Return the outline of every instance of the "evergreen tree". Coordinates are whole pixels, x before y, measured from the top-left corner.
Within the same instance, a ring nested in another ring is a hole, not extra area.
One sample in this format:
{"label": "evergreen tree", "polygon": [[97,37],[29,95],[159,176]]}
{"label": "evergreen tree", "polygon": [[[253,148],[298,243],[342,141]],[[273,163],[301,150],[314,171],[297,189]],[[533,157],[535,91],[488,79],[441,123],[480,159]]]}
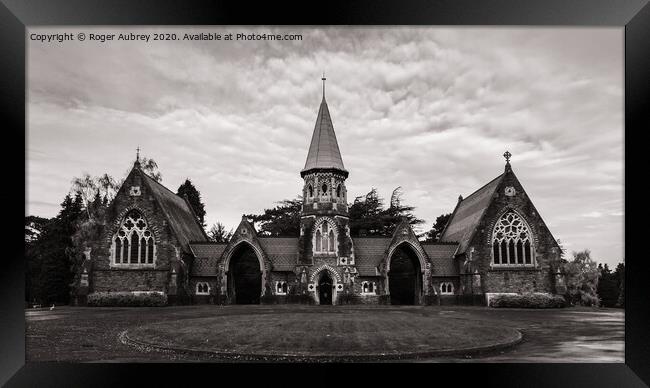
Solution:
{"label": "evergreen tree", "polygon": [[390,206],[384,209],[384,200],[378,194],[375,188],[364,196],[355,197],[353,204],[349,205],[350,229],[351,236],[391,236],[397,226],[405,216],[411,225],[416,225],[425,222],[412,214],[415,207],[403,204],[402,199],[403,192],[400,186],[393,190],[391,197]]}
{"label": "evergreen tree", "polygon": [[206,213],[204,204],[202,203],[200,193],[188,178],[182,185],[180,185],[177,191],[177,194],[182,197],[186,196],[195,214],[201,225],[205,227],[205,217]]}
{"label": "evergreen tree", "polygon": [[265,209],[263,214],[259,215],[245,215],[250,219],[255,223],[259,223],[259,234],[266,236],[296,236],[300,234],[300,216],[302,205],[302,198],[298,197],[294,200],[285,200],[278,202],[278,206],[270,209]]}
{"label": "evergreen tree", "polygon": [[619,290],[616,306],[617,307],[625,308],[625,266],[624,262],[618,264],[615,270],[614,274],[617,280],[618,292]]}
{"label": "evergreen tree", "polygon": [[221,222],[217,222],[211,227],[207,234],[210,240],[214,242],[221,243],[227,243],[230,239],[233,233],[232,229],[227,231],[225,226]]}
{"label": "evergreen tree", "polygon": [[425,233],[425,241],[430,241],[435,242],[439,241],[439,240],[446,225],[451,217],[451,213],[446,213],[448,214],[443,214],[437,217],[432,227],[429,231]]}
{"label": "evergreen tree", "polygon": [[600,277],[598,281],[598,287],[597,291],[601,301],[601,305],[605,307],[615,307],[618,300],[619,292],[619,285],[615,275],[609,268],[607,264],[603,265],[599,263],[598,268],[600,272]]}
{"label": "evergreen tree", "polygon": [[378,194],[374,187],[364,196],[356,197],[354,201],[348,208],[348,212],[350,219],[350,232],[352,236],[377,235],[381,235],[383,231],[383,224],[381,220],[381,214],[384,209],[383,199]]}
{"label": "evergreen tree", "polygon": [[401,186],[399,186],[392,191],[390,205],[387,209],[382,211],[380,214],[382,225],[382,235],[386,236],[390,236],[394,233],[395,229],[405,217],[411,225],[417,225],[422,223],[425,221],[417,218],[413,213],[415,206],[405,205],[402,201],[403,192]]}
{"label": "evergreen tree", "polygon": [[48,224],[51,220],[42,217],[34,216],[27,216],[25,219],[25,244],[24,248],[25,268],[25,300],[30,303],[38,302],[38,298],[40,298],[40,284],[38,280],[40,276],[41,265],[40,258],[38,254],[39,241]]}
{"label": "evergreen tree", "polygon": [[[348,210],[350,225],[350,232],[352,236],[366,235],[377,236],[391,236],[398,224],[406,217],[413,226],[424,222],[413,215],[414,207],[403,204],[401,199],[402,193],[400,186],[392,192],[390,207],[384,209],[384,201],[377,193],[375,187],[364,196],[357,197],[353,204],[349,205]],[[259,234],[269,236],[295,236],[300,234],[300,217],[302,206],[302,198],[298,196],[295,200],[281,200],[275,208],[265,209],[263,214],[257,215],[252,214],[245,216],[259,225]]]}
{"label": "evergreen tree", "polygon": [[70,284],[72,280],[71,262],[68,251],[73,247],[71,236],[75,233],[78,220],[83,213],[83,201],[80,193],[73,198],[68,194],[61,205],[61,211],[47,226],[31,249],[30,255],[39,266],[38,277],[33,277],[31,286],[33,295],[30,295],[31,299],[35,298],[43,304],[64,304],[69,302],[70,292]]}

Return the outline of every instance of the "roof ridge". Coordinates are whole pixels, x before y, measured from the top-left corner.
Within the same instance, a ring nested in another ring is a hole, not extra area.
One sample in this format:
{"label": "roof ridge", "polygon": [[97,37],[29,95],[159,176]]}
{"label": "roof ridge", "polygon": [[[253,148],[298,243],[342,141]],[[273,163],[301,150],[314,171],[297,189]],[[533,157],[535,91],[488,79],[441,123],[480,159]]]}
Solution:
{"label": "roof ridge", "polygon": [[504,176],[506,174],[504,173],[501,174],[482,186],[478,189],[473,192],[465,198],[464,198],[459,202],[463,202],[465,201],[474,195],[479,192],[483,189],[488,186],[496,180]]}
{"label": "roof ridge", "polygon": [[325,103],[324,97],[320,105],[317,120],[317,124],[319,119],[320,121],[318,131],[318,138],[316,146],[316,161],[318,161],[318,159],[320,152],[320,145],[322,134],[323,121],[324,121],[322,118],[324,114],[323,109],[323,105],[327,106],[326,101]]}
{"label": "roof ridge", "polygon": [[421,241],[420,244],[423,245],[456,245],[460,244],[458,242],[450,241],[435,241],[437,242],[429,241]]}
{"label": "roof ridge", "polygon": [[229,243],[225,243],[210,241],[188,241],[188,244],[197,245],[226,245]]}
{"label": "roof ridge", "polygon": [[139,171],[152,181],[156,183],[158,185],[165,189],[177,197],[181,199],[183,199],[181,196],[176,193],[175,193],[170,189],[161,183],[157,181],[157,180],[140,169],[139,170]]}
{"label": "roof ridge", "polygon": [[286,239],[291,238],[299,239],[299,236],[271,236],[257,235],[258,239],[274,239],[274,238],[278,239],[282,238]]}

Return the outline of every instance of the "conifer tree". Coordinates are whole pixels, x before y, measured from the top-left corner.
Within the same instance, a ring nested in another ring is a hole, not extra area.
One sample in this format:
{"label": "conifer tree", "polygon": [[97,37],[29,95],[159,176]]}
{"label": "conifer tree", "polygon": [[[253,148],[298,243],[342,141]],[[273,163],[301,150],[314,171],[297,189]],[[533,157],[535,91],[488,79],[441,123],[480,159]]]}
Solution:
{"label": "conifer tree", "polygon": [[204,204],[202,202],[200,193],[188,178],[187,178],[183,184],[178,187],[177,194],[182,197],[186,196],[195,214],[201,225],[205,227],[205,217],[206,213]]}

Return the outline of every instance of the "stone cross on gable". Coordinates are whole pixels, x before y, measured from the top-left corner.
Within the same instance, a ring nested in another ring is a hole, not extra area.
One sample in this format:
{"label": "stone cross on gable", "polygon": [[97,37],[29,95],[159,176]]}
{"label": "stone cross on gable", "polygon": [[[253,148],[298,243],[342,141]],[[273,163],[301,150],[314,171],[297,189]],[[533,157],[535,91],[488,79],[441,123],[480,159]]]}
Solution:
{"label": "stone cross on gable", "polygon": [[510,157],[513,155],[508,151],[506,151],[503,155],[505,158],[507,163],[509,163]]}

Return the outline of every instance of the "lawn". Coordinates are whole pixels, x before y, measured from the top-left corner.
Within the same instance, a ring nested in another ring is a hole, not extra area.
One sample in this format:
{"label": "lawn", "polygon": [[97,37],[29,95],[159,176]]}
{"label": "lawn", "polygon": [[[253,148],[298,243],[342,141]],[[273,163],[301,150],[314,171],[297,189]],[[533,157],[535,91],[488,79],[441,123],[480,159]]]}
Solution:
{"label": "lawn", "polygon": [[[138,340],[214,351],[235,352],[238,346],[251,352],[268,350],[288,354],[309,351],[313,354],[344,352],[350,355],[389,353],[393,351],[418,352],[425,348],[432,353],[417,358],[422,362],[624,362],[624,311],[617,309],[574,308],[541,310],[529,309],[496,309],[466,306],[315,306],[292,305],[228,306],[202,305],[140,308],[93,308],[57,306],[52,312],[48,309],[26,309],[26,358],[27,362],[40,361],[95,362],[233,361],[240,358],[214,356],[204,352],[179,352],[157,351],[156,347],[138,346],[123,340],[125,332]],[[488,344],[511,330],[523,332],[523,340],[515,346],[487,352],[436,355],[433,349],[445,350],[452,341],[457,346],[475,346],[477,339]],[[406,356],[398,359],[416,359]]]}
{"label": "lawn", "polygon": [[159,322],[128,330],[127,336],[134,341],[175,349],[187,349],[226,354],[302,356],[364,356],[369,358],[405,354],[439,354],[470,349],[510,345],[522,337],[517,330],[451,316],[441,311],[417,314],[400,311],[367,310],[362,312],[356,311],[338,311],[321,310],[317,313],[275,313],[220,316]]}

